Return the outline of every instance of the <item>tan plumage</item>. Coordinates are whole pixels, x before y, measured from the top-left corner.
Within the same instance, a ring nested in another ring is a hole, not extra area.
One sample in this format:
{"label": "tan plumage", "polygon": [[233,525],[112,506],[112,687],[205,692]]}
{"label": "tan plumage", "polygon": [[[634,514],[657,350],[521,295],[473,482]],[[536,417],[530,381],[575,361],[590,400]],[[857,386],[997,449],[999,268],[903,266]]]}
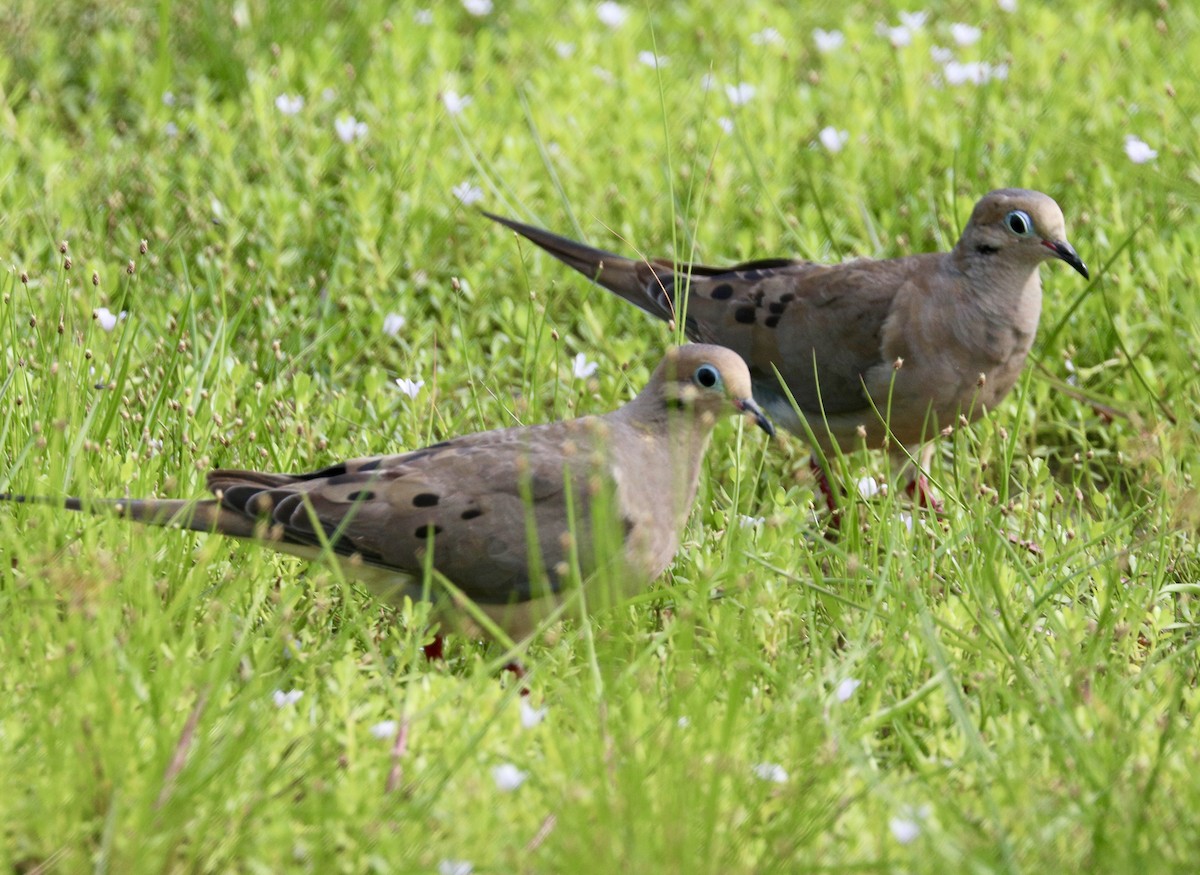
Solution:
{"label": "tan plumage", "polygon": [[[853,451],[861,446],[882,447],[890,427],[893,453],[902,456],[897,444],[917,453],[920,445],[962,415],[972,420],[998,403],[1016,382],[1034,338],[1041,308],[1040,262],[1059,257],[1087,277],[1087,269],[1066,240],[1063,216],[1057,204],[1044,193],[1017,189],[993,190],[978,202],[956,246],[951,252],[827,265],[788,259],[759,260],[724,268],[621,257],[490,213],[485,215],[511,228],[600,285],[664,321],[682,314],[676,288],[688,289],[684,325],[690,339],[723,345],[739,353],[750,366],[755,395],[778,423],[807,438],[809,429],[823,450]],[[804,422],[797,416],[774,374],[776,367],[795,398]]]}
{"label": "tan plumage", "polygon": [[[510,428],[462,436],[409,453],[352,460],[308,474],[292,475],[230,470],[212,470],[207,483],[215,498],[207,500],[62,500],[3,495],[4,500],[53,504],[76,510],[115,513],[136,521],[261,540],[278,550],[313,559],[327,548],[340,559],[348,575],[364,581],[377,595],[390,600],[422,597],[426,550],[433,548],[432,565],[514,639],[523,638],[556,603],[567,581],[573,542],[584,579],[607,562],[627,590],[641,587],[660,574],[673,557],[696,494],[701,461],[718,414],[735,410],[749,412],[769,434],[772,428],[753,399],[746,364],[730,350],[708,345],[690,345],[670,350],[640,394],[615,412],[551,424]],[[592,538],[607,531],[618,538],[619,556],[606,556]],[[530,575],[530,555],[544,571],[544,581]],[[574,518],[574,539],[568,538],[570,516]],[[535,555],[528,547],[533,536],[539,545]]]}

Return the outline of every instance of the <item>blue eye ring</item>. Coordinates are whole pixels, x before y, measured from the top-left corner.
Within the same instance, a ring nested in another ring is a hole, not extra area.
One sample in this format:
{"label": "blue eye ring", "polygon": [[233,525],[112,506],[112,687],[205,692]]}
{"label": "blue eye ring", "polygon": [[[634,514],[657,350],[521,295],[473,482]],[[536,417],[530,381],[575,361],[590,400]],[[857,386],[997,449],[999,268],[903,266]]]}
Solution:
{"label": "blue eye ring", "polygon": [[1031,218],[1028,213],[1022,210],[1014,210],[1005,215],[1004,224],[1008,230],[1020,237],[1025,237],[1032,236],[1034,232],[1034,226]]}
{"label": "blue eye ring", "polygon": [[719,371],[715,366],[706,363],[699,366],[696,370],[693,376],[693,381],[702,388],[708,389],[712,389],[720,385],[721,381],[721,376]]}

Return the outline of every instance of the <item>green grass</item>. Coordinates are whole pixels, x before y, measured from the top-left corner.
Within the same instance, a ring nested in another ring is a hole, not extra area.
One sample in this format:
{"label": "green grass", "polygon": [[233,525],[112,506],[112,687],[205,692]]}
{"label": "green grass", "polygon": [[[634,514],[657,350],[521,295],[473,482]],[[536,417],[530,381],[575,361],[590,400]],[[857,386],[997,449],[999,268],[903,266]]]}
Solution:
{"label": "green grass", "polygon": [[[424,663],[422,615],[385,612],[326,565],[307,565],[241,544],[40,509],[0,508],[0,871],[435,872],[443,860],[471,861],[476,872],[1194,871],[1200,860],[1197,618],[1198,261],[1200,16],[1190,3],[1020,3],[1016,13],[939,3],[911,47],[895,50],[874,26],[898,20],[893,3],[631,5],[619,30],[601,24],[594,3],[514,0],[477,19],[455,2],[431,3],[432,24],[416,23],[414,6],[379,3],[133,3],[14,1],[0,15],[0,492],[199,496],[208,466],[305,469],[346,457],[416,446],[462,432],[608,410],[632,396],[671,339],[670,331],[495,228],[450,194],[463,181],[481,187],[484,205],[617,250],[725,261],[773,254],[890,256],[951,246],[978,194],[1016,184],[1053,194],[1094,280],[1048,264],[1042,328],[1027,378],[998,411],[941,443],[932,473],[948,503],[945,521],[905,526],[895,497],[856,503],[841,541],[823,540],[801,442],[720,425],[683,551],[649,593],[586,624],[568,624],[527,651],[533,704],[548,708],[541,725],[522,728],[516,686],[496,673],[496,647],[453,639],[444,666]],[[930,51],[955,20],[987,25],[959,58],[1009,64],[1008,80],[938,89]],[[512,794],[497,790],[491,769],[509,762],[529,775]],[[842,29],[847,44],[826,55],[814,50],[812,28]],[[369,127],[365,137],[344,145],[333,122],[350,113]],[[407,721],[405,749],[370,732],[383,720]],[[1138,166],[1122,150],[1131,132],[1160,152]],[[816,144],[827,124],[850,134],[836,155]],[[130,314],[108,333],[91,316],[101,306]],[[576,352],[601,363],[593,380],[572,378]],[[415,401],[395,391],[396,376],[427,380]],[[725,85],[754,84],[754,99],[732,108]],[[847,485],[885,461],[851,457]],[[456,117],[439,98],[452,91],[473,99]],[[292,117],[275,108],[281,93],[306,99]],[[395,339],[381,331],[388,312],[408,319]],[[654,71],[637,54],[654,48],[670,62]],[[273,691],[303,690],[300,701],[276,708]],[[782,765],[786,781],[756,777],[761,764]],[[779,46],[753,39],[769,26],[783,35]],[[1121,412],[1111,421],[1078,393]]]}

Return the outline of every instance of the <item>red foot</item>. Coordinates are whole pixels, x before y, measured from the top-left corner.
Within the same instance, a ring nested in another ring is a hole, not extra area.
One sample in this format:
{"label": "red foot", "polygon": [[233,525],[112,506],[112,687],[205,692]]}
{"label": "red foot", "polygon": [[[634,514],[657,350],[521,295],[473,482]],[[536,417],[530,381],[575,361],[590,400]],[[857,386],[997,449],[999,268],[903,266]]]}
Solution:
{"label": "red foot", "polygon": [[840,529],[842,513],[838,506],[836,493],[825,472],[814,453],[809,460],[809,466],[820,492],[824,497],[831,516],[827,524],[826,536],[835,540]]}
{"label": "red foot", "polygon": [[[526,671],[520,661],[514,660],[504,665],[501,669],[502,672],[507,671],[512,673],[517,681],[522,681],[526,675]],[[522,684],[519,695],[523,697],[527,697],[531,694],[529,688]]]}
{"label": "red foot", "polygon": [[429,644],[424,645],[423,650],[428,661],[439,661],[444,659],[444,638],[438,633]]}
{"label": "red foot", "polygon": [[906,485],[906,492],[918,507],[930,509],[936,514],[942,514],[944,510],[944,503],[934,495],[927,479],[924,474],[920,474]]}

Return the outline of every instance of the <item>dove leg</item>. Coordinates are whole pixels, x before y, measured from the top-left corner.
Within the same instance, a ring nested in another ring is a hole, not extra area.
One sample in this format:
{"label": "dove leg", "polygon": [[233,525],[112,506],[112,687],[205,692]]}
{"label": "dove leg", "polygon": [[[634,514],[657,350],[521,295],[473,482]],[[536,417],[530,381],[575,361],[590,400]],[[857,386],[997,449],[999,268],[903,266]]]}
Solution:
{"label": "dove leg", "polygon": [[430,643],[424,645],[423,650],[428,661],[439,661],[444,659],[444,640],[441,634],[436,634]]}
{"label": "dove leg", "polygon": [[905,489],[906,493],[913,501],[917,507],[929,509],[936,514],[942,514],[944,510],[944,503],[934,495],[932,488],[924,472],[928,470],[934,451],[934,443],[928,443],[911,454],[919,460],[919,466],[914,470]]}
{"label": "dove leg", "polygon": [[830,513],[829,530],[835,532],[840,529],[841,515],[835,490],[825,471],[815,455],[810,456],[809,466],[819,491],[824,497]]}

